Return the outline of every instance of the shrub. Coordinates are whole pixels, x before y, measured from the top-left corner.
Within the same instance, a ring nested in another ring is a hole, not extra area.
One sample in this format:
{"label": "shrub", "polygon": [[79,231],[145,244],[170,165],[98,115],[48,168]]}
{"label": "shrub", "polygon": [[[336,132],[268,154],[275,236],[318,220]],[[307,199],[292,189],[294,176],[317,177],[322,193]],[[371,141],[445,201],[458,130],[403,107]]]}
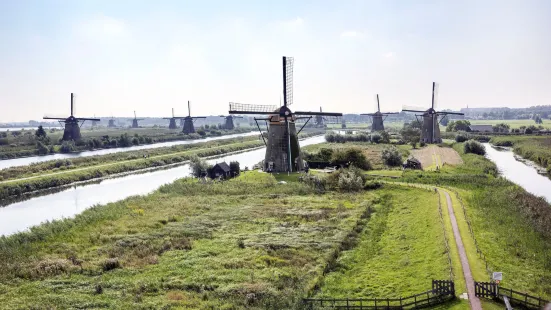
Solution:
{"label": "shrub", "polygon": [[376,132],[371,134],[371,142],[378,144],[379,143],[382,141],[382,136],[378,133]]}
{"label": "shrub", "polygon": [[101,266],[103,271],[108,271],[116,269],[121,267],[119,260],[116,258],[109,258],[102,262]]}
{"label": "shrub", "polygon": [[41,155],[45,155],[49,153],[49,148],[40,141],[37,141],[36,146],[37,146],[38,154]]}
{"label": "shrub", "polygon": [[533,132],[534,131],[530,128],[526,128],[524,132],[526,134],[532,134]]}
{"label": "shrub", "polygon": [[374,190],[379,188],[382,187],[383,184],[381,182],[373,180],[369,180],[368,182],[367,180],[364,186],[364,189],[367,190]]}
{"label": "shrub", "polygon": [[63,142],[60,148],[60,152],[63,153],[70,153],[76,150],[76,149],[75,145],[73,141],[63,141]]}
{"label": "shrub", "polygon": [[205,176],[211,167],[206,161],[202,159],[197,156],[193,156],[190,160],[190,167],[192,176],[197,177],[197,178]]}
{"label": "shrub", "polygon": [[231,177],[232,177],[236,176],[240,174],[240,163],[237,161],[231,161],[229,165],[230,169],[230,173]]}
{"label": "shrub", "polygon": [[397,166],[401,165],[402,161],[402,157],[399,151],[395,146],[391,146],[384,149],[383,148],[382,154],[382,158],[384,163],[389,166]]}
{"label": "shrub", "polygon": [[420,141],[419,146],[422,147],[426,146],[426,143],[424,141]]}
{"label": "shrub", "polygon": [[485,155],[485,149],[483,145],[479,142],[474,140],[470,140],[464,143],[464,152],[467,153],[471,153],[479,155]]}
{"label": "shrub", "polygon": [[338,179],[337,188],[342,191],[351,192],[362,190],[364,182],[362,177],[363,173],[355,169],[344,169],[339,175]]}
{"label": "shrub", "polygon": [[468,139],[465,135],[460,134],[456,135],[455,140],[455,141],[460,143],[463,142],[467,141]]}
{"label": "shrub", "polygon": [[349,148],[345,150],[338,150],[333,152],[331,156],[331,163],[337,165],[344,167],[348,165],[352,165],[361,169],[366,170],[371,170],[371,165],[367,158],[360,149],[356,148]]}

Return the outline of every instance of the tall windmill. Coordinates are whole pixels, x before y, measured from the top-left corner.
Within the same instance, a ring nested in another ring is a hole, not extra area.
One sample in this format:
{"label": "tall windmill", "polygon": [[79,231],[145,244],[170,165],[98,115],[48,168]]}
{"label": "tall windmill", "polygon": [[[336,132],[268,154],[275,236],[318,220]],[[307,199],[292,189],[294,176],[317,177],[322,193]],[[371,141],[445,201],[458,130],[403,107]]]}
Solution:
{"label": "tall windmill", "polygon": [[384,118],[385,120],[388,115],[394,114],[398,114],[398,112],[381,112],[380,109],[380,105],[379,96],[377,93],[376,96],[377,112],[373,113],[369,113],[361,114],[359,115],[364,115],[371,116],[372,120],[372,125],[371,130],[372,132],[379,131],[384,131]]}
{"label": "tall windmill", "polygon": [[[283,56],[283,106],[280,107],[268,105],[256,105],[235,103],[231,102],[229,108],[229,114],[265,115],[267,118],[255,119],[258,129],[262,133],[258,124],[258,120],[264,120],[269,123],[267,143],[264,139],[266,146],[266,153],[264,163],[264,170],[274,172],[286,172],[299,171],[304,169],[303,161],[300,151],[300,146],[298,140],[298,135],[312,117],[317,115],[337,117],[342,116],[342,113],[310,112],[291,111],[289,107],[293,102],[293,58]],[[306,121],[300,130],[296,131],[296,121],[300,119],[306,119]]]}
{"label": "tall windmill", "polygon": [[169,129],[176,129],[179,127],[176,124],[176,120],[179,119],[183,119],[183,117],[178,117],[174,116],[174,108],[172,108],[172,117],[164,118],[162,119],[169,119]]}
{"label": "tall windmill", "polygon": [[138,121],[144,120],[142,119],[137,119],[135,110],[134,112],[135,117],[132,121],[132,128],[139,128],[138,123]]}
{"label": "tall windmill", "polygon": [[187,116],[183,118],[184,122],[183,127],[183,132],[184,134],[188,134],[195,133],[194,122],[195,119],[203,119],[207,118],[203,116],[199,117],[193,117],[191,116],[190,107],[190,101],[188,101],[188,116]]}
{"label": "tall windmill", "polygon": [[223,128],[227,130],[233,130],[235,127],[234,123],[234,119],[240,119],[244,118],[241,116],[227,115],[229,116],[220,115],[220,117],[224,117],[225,121],[224,127]]}
{"label": "tall windmill", "polygon": [[74,117],[74,95],[75,94],[71,93],[70,106],[70,116],[66,118],[61,118],[49,117],[45,116],[43,119],[52,119],[57,120],[61,123],[64,123],[64,134],[62,140],[65,141],[74,140],[76,141],[81,139],[80,128],[85,121],[89,120],[93,122],[96,121],[100,121],[100,119],[94,118],[78,118]]}
{"label": "tall windmill", "polygon": [[449,115],[464,115],[464,113],[456,112],[452,112],[436,111],[437,103],[437,99],[438,85],[435,81],[432,84],[432,101],[431,106],[428,110],[402,109],[402,111],[406,112],[423,113],[421,114],[416,114],[416,118],[419,116],[423,118],[422,128],[421,135],[421,141],[427,143],[442,143],[439,126],[441,121]]}

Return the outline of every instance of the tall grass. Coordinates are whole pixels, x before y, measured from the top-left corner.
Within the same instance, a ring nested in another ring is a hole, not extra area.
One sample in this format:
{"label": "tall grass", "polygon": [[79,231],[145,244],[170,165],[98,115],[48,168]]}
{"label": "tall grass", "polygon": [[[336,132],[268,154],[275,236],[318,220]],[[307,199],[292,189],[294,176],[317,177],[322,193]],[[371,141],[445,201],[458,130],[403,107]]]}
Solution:
{"label": "tall grass", "polygon": [[547,136],[509,136],[505,137],[493,137],[490,141],[493,145],[512,147],[514,152],[522,157],[533,161],[544,168],[551,174],[551,137]]}

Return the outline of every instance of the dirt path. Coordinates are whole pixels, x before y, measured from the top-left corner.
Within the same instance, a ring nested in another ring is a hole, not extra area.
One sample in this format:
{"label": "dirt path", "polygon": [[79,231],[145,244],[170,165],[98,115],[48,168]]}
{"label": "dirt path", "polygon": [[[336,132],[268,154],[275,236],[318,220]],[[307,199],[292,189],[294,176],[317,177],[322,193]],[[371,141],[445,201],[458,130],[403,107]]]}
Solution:
{"label": "dirt path", "polygon": [[470,267],[465,249],[462,240],[459,230],[453,207],[450,195],[447,191],[443,190],[444,195],[445,193],[448,209],[449,215],[455,240],[463,271],[463,274],[465,279],[470,306],[471,309],[476,310],[482,310],[481,304],[479,299],[475,296],[474,283]]}

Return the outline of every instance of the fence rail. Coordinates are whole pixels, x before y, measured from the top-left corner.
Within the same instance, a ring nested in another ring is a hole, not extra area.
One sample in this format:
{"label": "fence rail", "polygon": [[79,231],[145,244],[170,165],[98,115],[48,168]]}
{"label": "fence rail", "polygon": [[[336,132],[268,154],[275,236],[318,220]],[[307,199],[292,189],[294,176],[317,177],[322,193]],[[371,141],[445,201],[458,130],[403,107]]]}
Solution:
{"label": "fence rail", "polygon": [[504,296],[508,298],[512,305],[513,304],[521,305],[530,309],[541,309],[550,302],[538,297],[532,296],[528,294],[516,291],[512,289],[501,287],[495,283],[489,282],[475,282],[475,295],[479,297],[497,299],[503,299]]}
{"label": "fence rail", "polygon": [[331,298],[320,298],[322,299],[309,298],[303,299],[303,309],[313,310],[318,309],[348,309],[352,310],[391,309],[415,309],[440,304],[446,302],[455,298],[455,291],[454,282],[449,280],[432,280],[432,289],[428,291],[406,297],[394,298],[347,298],[343,299]]}

